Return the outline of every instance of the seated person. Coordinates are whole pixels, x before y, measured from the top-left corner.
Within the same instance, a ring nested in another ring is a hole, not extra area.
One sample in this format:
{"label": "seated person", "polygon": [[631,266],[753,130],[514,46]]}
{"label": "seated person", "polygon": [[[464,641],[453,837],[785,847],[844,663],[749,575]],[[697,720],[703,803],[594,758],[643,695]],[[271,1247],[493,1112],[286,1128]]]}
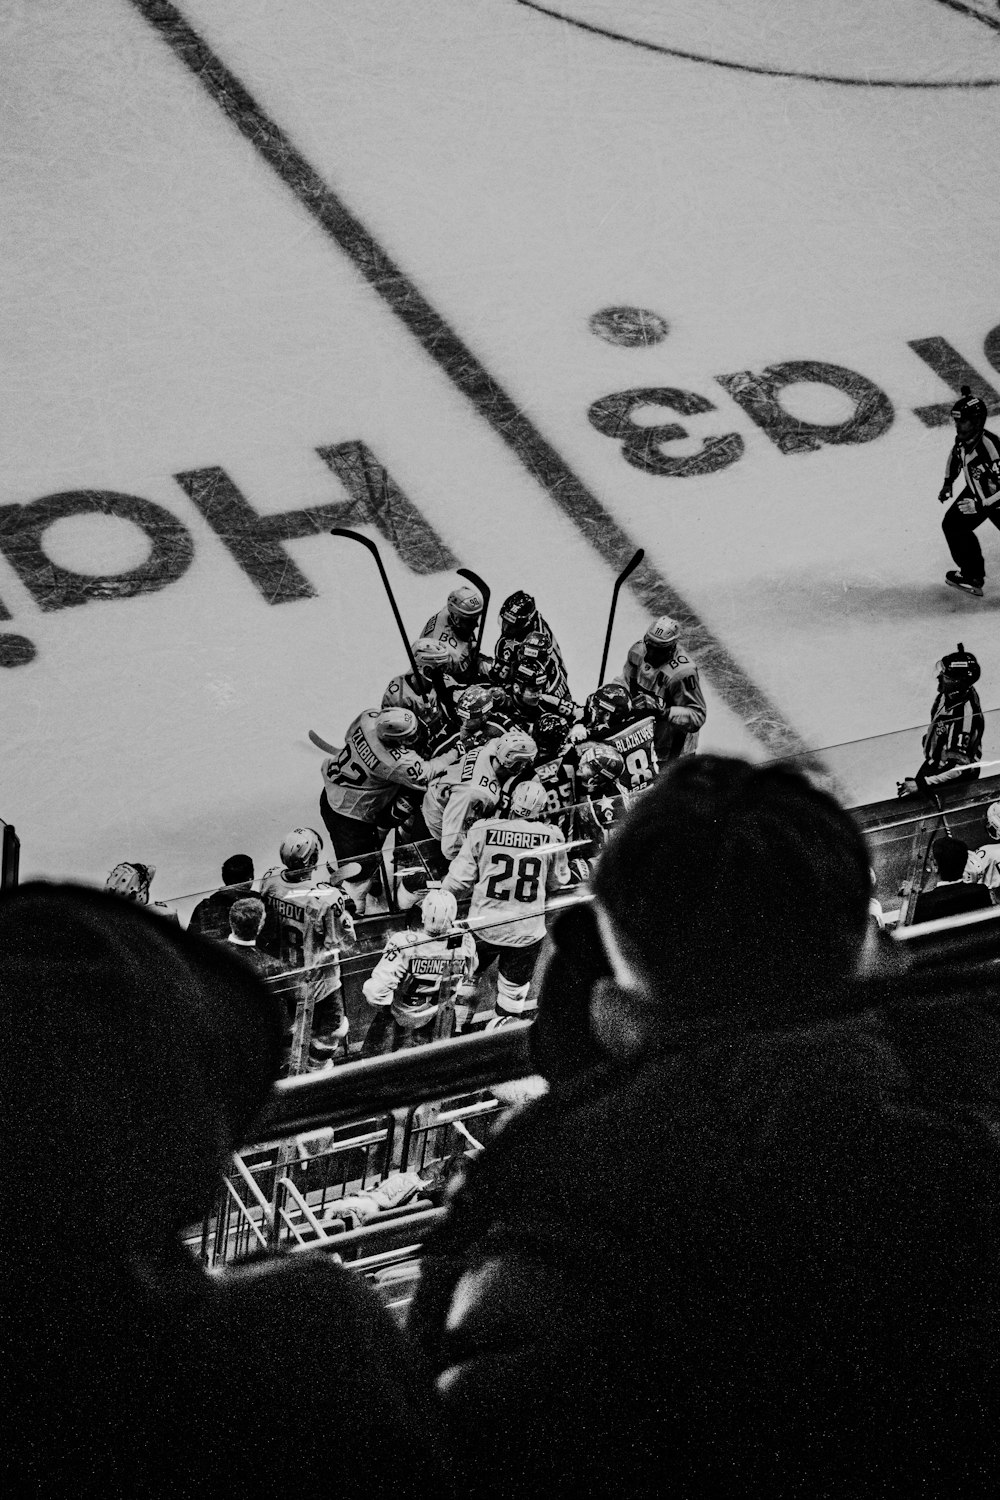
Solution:
{"label": "seated person", "polygon": [[963,879],[970,851],[964,841],[946,836],[938,836],[932,843],[932,857],[938,873],[937,885],[930,890],[922,891],[916,900],[913,917],[913,925],[940,919],[976,910],[988,909],[993,905],[988,890],[984,885],[966,883]]}
{"label": "seated person", "polygon": [[233,903],[253,893],[254,867],[252,858],[244,854],[236,854],[226,859],[222,865],[221,874],[223,886],[197,904],[192,913],[188,925],[188,930],[204,936],[224,941],[228,939],[230,930],[228,916]]}
{"label": "seated person", "polygon": [[[428,1244],[409,1326],[439,1373],[439,1387],[461,1422],[455,1456],[478,1495],[868,1496],[988,1492],[997,1464],[1000,1176],[995,1103],[1000,1094],[1000,1026],[993,1014],[971,1019],[959,1047],[955,1016],[931,1022],[919,1011],[867,1011],[857,978],[868,923],[869,855],[856,824],[831,798],[794,770],[703,755],[681,759],[629,811],[595,867],[593,907],[577,909],[568,948],[578,981],[590,979],[587,1007],[563,1006],[559,1026],[575,1066],[546,1070],[553,1088],[510,1120],[473,1161]],[[545,1039],[551,1056],[559,1052],[559,1027]],[[544,1028],[546,974],[535,1034]]]}

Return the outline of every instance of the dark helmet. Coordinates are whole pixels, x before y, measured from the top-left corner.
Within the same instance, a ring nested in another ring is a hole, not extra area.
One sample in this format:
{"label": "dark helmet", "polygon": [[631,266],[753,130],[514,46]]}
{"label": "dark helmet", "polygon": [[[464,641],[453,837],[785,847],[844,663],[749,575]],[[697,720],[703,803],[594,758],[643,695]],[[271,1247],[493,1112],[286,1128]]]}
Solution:
{"label": "dark helmet", "polygon": [[610,745],[598,743],[587,745],[581,752],[578,765],[579,778],[585,789],[591,794],[603,786],[614,786],[618,790],[617,782],[624,774],[625,769],[623,757]]}
{"label": "dark helmet", "polygon": [[567,722],[561,715],[550,713],[542,713],[531,731],[538,747],[539,760],[543,762],[553,759],[557,756],[567,737]]}
{"label": "dark helmet", "polygon": [[545,691],[547,676],[544,665],[531,661],[523,661],[518,663],[510,685],[510,692],[515,704],[522,706],[536,703],[539,696]]}
{"label": "dark helmet", "polygon": [[940,687],[942,679],[946,679],[957,690],[970,688],[979,680],[981,669],[976,657],[959,642],[957,651],[944,655],[935,667]]}
{"label": "dark helmet", "polygon": [[530,631],[519,644],[517,655],[519,663],[537,663],[543,667],[547,667],[553,655],[551,644],[548,638],[544,633],[537,631]]}
{"label": "dark helmet", "polygon": [[611,734],[626,726],[632,717],[631,697],[623,685],[616,683],[606,683],[589,695],[585,703],[584,722],[590,731],[603,735]]}
{"label": "dark helmet", "polygon": [[490,685],[474,684],[460,693],[455,705],[459,718],[464,720],[485,718],[503,703],[504,695],[501,690]]}
{"label": "dark helmet", "polygon": [[520,640],[526,636],[536,621],[537,613],[534,597],[523,591],[517,591],[506,599],[500,609],[499,616],[501,635],[505,637]]}
{"label": "dark helmet", "polygon": [[965,442],[973,442],[983,432],[987,418],[987,406],[981,398],[972,395],[971,388],[964,384],[961,388],[961,397],[952,408],[951,414],[956,426],[958,440]]}

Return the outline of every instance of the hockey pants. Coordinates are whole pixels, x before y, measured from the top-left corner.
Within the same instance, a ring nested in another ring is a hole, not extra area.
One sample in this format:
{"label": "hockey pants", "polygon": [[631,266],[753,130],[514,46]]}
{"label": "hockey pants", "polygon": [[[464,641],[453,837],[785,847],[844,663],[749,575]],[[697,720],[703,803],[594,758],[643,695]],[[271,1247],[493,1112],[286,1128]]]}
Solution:
{"label": "hockey pants", "polygon": [[984,581],[985,571],[983,552],[974,531],[988,519],[1000,531],[1000,506],[994,506],[989,509],[978,509],[971,515],[962,514],[957,499],[947,510],[942,522],[942,530],[957,568],[965,579],[981,587]]}

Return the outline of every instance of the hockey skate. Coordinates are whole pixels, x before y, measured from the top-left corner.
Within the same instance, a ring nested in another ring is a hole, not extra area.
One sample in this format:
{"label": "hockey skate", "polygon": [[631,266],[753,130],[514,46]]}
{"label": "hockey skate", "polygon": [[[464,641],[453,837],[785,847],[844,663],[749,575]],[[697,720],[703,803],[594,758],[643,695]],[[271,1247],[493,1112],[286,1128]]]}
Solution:
{"label": "hockey skate", "polygon": [[945,576],[945,580],[948,585],[977,597],[983,597],[983,586],[968,579],[957,570],[948,570]]}

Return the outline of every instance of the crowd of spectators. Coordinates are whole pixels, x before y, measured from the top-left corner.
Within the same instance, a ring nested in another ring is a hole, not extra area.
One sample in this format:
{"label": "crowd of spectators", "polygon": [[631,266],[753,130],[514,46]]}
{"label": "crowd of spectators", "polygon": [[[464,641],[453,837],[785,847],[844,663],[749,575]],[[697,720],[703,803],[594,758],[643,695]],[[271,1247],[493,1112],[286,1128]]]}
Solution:
{"label": "crowd of spectators", "polygon": [[[236,950],[252,941],[261,914],[244,891],[228,907],[244,938],[211,944],[101,892],[30,884],[0,900],[5,1156],[22,1220],[33,1228],[7,1247],[9,1304],[2,1315],[7,1493],[371,1495],[993,1496],[1000,1476],[1000,1031],[988,969],[943,996],[883,956],[892,939],[872,935],[870,855],[853,819],[800,773],[712,755],[681,758],[625,815],[596,865],[590,901],[562,911],[549,934],[529,1048],[549,1090],[512,1114],[450,1187],[446,1214],[424,1245],[421,1279],[403,1332],[349,1270],[309,1255],[206,1274],[181,1246],[180,1229],[206,1210],[226,1157],[249,1127],[278,1071],[282,1027],[262,982]],[[934,850],[946,892],[962,875],[950,842]]]}

